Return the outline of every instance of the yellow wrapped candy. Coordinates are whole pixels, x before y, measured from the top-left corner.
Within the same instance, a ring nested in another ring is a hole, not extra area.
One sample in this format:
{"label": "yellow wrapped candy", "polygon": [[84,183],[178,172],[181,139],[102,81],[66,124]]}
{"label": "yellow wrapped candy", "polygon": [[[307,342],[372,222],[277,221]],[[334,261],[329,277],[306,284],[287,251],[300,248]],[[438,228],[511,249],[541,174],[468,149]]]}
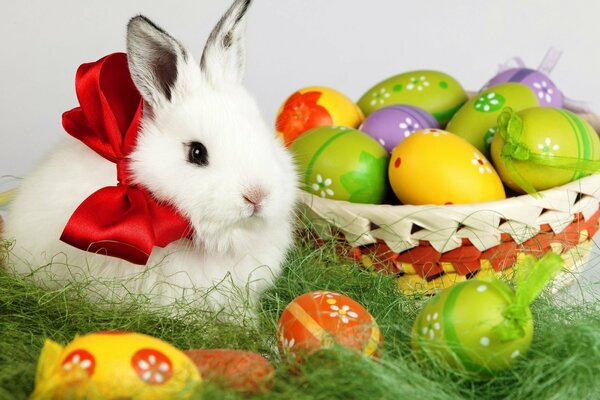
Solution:
{"label": "yellow wrapped candy", "polygon": [[143,334],[124,332],[100,332],[77,337],[64,347],[54,341],[47,339],[42,350],[37,367],[35,386],[31,399],[88,399],[123,398],[139,400],[146,399],[188,399],[198,389],[201,379],[198,369],[186,355],[171,345],[161,340]]}

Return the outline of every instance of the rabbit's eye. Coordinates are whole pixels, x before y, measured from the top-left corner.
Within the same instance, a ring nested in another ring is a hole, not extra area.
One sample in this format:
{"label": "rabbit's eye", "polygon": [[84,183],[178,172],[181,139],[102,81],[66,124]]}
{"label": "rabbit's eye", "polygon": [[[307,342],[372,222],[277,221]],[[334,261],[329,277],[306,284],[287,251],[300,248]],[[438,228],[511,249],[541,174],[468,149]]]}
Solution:
{"label": "rabbit's eye", "polygon": [[189,142],[188,158],[188,162],[202,166],[208,166],[208,153],[206,147],[202,143],[198,142]]}

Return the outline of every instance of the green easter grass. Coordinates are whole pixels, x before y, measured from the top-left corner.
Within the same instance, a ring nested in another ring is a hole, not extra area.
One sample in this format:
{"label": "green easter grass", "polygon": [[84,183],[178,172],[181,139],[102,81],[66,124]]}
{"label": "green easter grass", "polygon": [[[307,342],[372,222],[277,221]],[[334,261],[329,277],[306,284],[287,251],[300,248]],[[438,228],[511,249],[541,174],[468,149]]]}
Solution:
{"label": "green easter grass", "polygon": [[[276,368],[276,380],[271,390],[254,398],[261,399],[506,399],[600,399],[600,301],[559,302],[549,293],[542,294],[532,306],[535,323],[534,341],[531,350],[514,368],[479,380],[459,371],[429,362],[420,364],[414,359],[410,346],[411,325],[423,304],[422,300],[401,295],[391,277],[364,271],[336,256],[333,244],[313,245],[306,229],[300,229],[296,246],[289,256],[284,273],[261,299],[260,324],[229,325],[217,322],[212,316],[185,309],[177,319],[155,310],[149,312],[142,297],[126,304],[110,305],[94,303],[85,299],[85,285],[79,284],[52,291],[41,289],[29,282],[13,277],[0,268],[0,399],[25,399],[33,390],[36,364],[43,341],[47,337],[65,345],[77,334],[106,330],[125,330],[141,332],[161,338],[182,349],[203,348],[232,348],[260,352],[271,360]],[[275,352],[275,332],[280,312],[293,298],[305,292],[320,289],[341,292],[362,303],[378,321],[385,339],[385,347],[381,361],[372,360],[340,348],[318,352],[295,373],[291,373]],[[206,383],[198,399],[240,399],[249,397]],[[8,242],[0,244],[0,265],[8,249]]]}

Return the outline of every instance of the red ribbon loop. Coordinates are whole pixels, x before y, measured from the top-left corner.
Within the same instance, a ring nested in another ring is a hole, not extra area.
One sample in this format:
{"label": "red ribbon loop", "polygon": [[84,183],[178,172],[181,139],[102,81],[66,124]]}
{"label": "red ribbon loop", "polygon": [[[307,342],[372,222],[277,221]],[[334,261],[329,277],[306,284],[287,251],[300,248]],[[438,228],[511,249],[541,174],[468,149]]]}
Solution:
{"label": "red ribbon loop", "polygon": [[116,164],[118,185],[101,188],[83,201],[75,211],[67,223],[61,236],[61,240],[80,249],[120,258],[136,264],[145,264],[154,246],[164,247],[172,242],[185,237],[191,237],[192,230],[188,220],[167,204],[157,202],[144,188],[129,184],[129,172],[127,166],[127,158],[136,145],[143,101],[131,79],[125,53],[114,53],[95,62],[81,65],[76,74],[76,91],[80,106],[63,114],[63,127],[71,135],[84,143],[101,156]]}

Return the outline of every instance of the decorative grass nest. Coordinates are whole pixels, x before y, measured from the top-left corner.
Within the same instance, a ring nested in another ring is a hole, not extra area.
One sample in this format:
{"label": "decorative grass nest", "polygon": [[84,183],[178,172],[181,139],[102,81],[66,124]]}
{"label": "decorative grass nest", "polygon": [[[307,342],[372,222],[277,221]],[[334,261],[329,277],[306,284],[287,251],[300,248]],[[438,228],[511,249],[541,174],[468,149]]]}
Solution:
{"label": "decorative grass nest", "polygon": [[[322,198],[303,191],[300,198],[301,207],[321,239],[339,238],[338,251],[359,260],[366,269],[394,274],[401,290],[407,294],[434,292],[467,279],[491,275],[511,277],[513,266],[521,253],[541,255],[551,250],[561,254],[570,273],[560,275],[556,286],[566,285],[580,269],[590,255],[594,235],[599,228],[600,210],[600,174],[594,174],[558,187],[538,192],[538,196],[523,195],[492,202],[458,205],[384,205],[360,204]],[[600,131],[600,118],[593,113],[579,114],[592,125],[596,131]]]}

